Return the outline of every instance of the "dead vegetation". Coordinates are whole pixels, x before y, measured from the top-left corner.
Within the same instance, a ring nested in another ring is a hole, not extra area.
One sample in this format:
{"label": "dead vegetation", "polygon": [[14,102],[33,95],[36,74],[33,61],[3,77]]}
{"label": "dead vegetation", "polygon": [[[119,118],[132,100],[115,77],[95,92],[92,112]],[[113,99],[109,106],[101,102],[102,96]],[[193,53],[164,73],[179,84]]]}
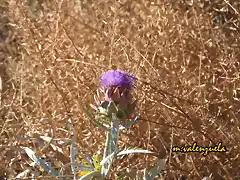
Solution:
{"label": "dead vegetation", "polygon": [[[189,179],[195,178],[200,179],[206,176],[210,176],[214,179],[231,179],[235,177],[240,177],[240,160],[239,156],[240,130],[240,81],[239,77],[240,59],[240,3],[234,0],[194,1],[112,1],[44,0],[30,0],[16,1],[12,0],[5,2],[1,0],[0,4],[2,13],[0,18],[6,21],[1,21],[0,34],[1,41],[0,46],[1,106],[1,173],[10,179],[29,168],[32,174],[38,176],[47,174],[38,174],[38,167],[30,167],[28,159],[24,153],[16,149],[20,144],[32,148],[38,155],[48,159],[56,168],[69,162],[69,157],[68,147],[54,144],[55,139],[71,137],[75,133],[81,151],[92,154],[103,148],[104,138],[103,132],[83,116],[79,103],[87,105],[93,102],[93,96],[98,85],[98,78],[101,73],[115,65],[119,68],[135,73],[137,80],[135,86],[135,97],[139,99],[138,107],[141,114],[140,120],[128,131],[124,132],[121,137],[122,147],[128,146],[145,148],[159,153],[159,157],[167,159],[166,170],[163,175],[166,179],[183,176]],[[194,142],[203,145],[214,145],[221,141],[226,147],[228,153],[211,153],[205,157],[197,153],[177,154],[171,152],[171,146],[190,144]],[[114,171],[125,172],[127,167],[136,171],[147,165],[148,156],[133,156],[120,159],[115,165]],[[71,129],[71,125],[75,127],[75,132]],[[49,142],[45,137],[50,137]]]}

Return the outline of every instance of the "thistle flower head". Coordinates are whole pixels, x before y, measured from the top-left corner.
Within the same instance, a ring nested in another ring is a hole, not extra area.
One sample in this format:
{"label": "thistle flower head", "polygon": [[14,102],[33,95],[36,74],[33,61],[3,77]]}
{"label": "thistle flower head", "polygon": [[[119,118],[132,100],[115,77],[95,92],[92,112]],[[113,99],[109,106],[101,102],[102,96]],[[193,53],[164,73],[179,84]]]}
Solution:
{"label": "thistle flower head", "polygon": [[130,117],[133,112],[135,105],[136,107],[136,102],[134,101],[133,103],[133,98],[131,92],[133,86],[134,78],[133,74],[130,73],[122,70],[109,70],[107,71],[102,73],[100,80],[100,91],[103,92],[104,96],[100,97],[98,94],[98,98],[100,102],[98,106],[101,112],[101,113],[106,112],[110,118],[112,115],[112,113],[116,113],[119,118],[126,118]]}
{"label": "thistle flower head", "polygon": [[103,73],[102,73],[100,85],[103,87],[107,88],[112,87],[123,87],[121,88],[131,89],[133,85],[134,78],[133,74],[127,72],[122,70],[109,70]]}

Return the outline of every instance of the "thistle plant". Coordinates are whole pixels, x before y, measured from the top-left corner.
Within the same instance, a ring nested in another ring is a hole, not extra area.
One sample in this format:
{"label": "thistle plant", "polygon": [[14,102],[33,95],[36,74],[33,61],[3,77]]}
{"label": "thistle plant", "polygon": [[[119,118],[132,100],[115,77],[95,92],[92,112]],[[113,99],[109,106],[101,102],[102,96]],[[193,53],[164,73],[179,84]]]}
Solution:
{"label": "thistle plant", "polygon": [[[112,166],[113,161],[119,156],[134,153],[142,153],[154,155],[154,153],[148,150],[139,149],[135,148],[131,149],[118,150],[118,144],[119,134],[122,129],[129,128],[138,118],[138,114],[134,112],[136,111],[137,100],[134,100],[132,93],[135,79],[134,75],[125,71],[119,70],[110,70],[103,73],[100,78],[100,84],[96,94],[98,95],[94,96],[95,104],[96,105],[90,104],[94,112],[92,112],[80,105],[83,110],[89,119],[93,121],[96,125],[105,130],[106,138],[102,160],[96,152],[91,158],[87,155],[76,151],[82,147],[76,147],[77,143],[73,141],[70,141],[70,163],[62,167],[60,171],[51,167],[50,164],[39,158],[35,154],[31,149],[25,147],[21,147],[35,163],[52,176],[59,177],[63,180],[70,178],[64,178],[61,173],[64,168],[71,165],[71,168],[73,179],[85,180],[96,179],[104,179],[107,177]],[[143,170],[143,175],[134,178],[137,179],[151,180],[164,168],[165,161],[157,158],[156,162],[156,166],[148,171],[147,168]],[[83,159],[80,163],[76,161],[77,154]]]}
{"label": "thistle plant", "polygon": [[103,159],[110,157],[108,161],[102,166],[101,171],[102,176],[105,177],[107,174],[110,168],[115,155],[116,155],[118,149],[117,145],[119,132],[119,129],[126,128],[130,126],[137,118],[137,116],[132,120],[128,122],[126,121],[133,116],[132,115],[136,106],[137,100],[133,100],[131,92],[133,87],[134,79],[133,74],[120,70],[110,70],[102,73],[100,80],[100,86],[97,92],[97,96],[94,97],[96,105],[97,106],[91,105],[96,112],[95,118],[99,119],[99,123],[102,123],[101,127],[105,127],[106,131],[106,140]]}
{"label": "thistle plant", "polygon": [[[134,118],[134,114],[137,103],[137,100],[134,100],[132,93],[135,78],[133,74],[127,72],[122,70],[110,70],[102,73],[100,80],[100,86],[97,92],[97,96],[94,96],[95,101],[96,105],[89,104],[95,111],[94,120],[92,114],[90,117],[95,123],[106,130],[106,139],[103,159],[100,164],[101,173],[101,177],[105,178],[107,175],[111,167],[113,161],[117,156],[126,154],[135,153],[144,153],[153,154],[153,152],[147,150],[137,149],[126,149],[122,151],[118,151],[118,139],[120,130],[125,128],[129,128],[138,118],[138,113]],[[158,165],[150,171],[150,175],[144,171],[144,179],[151,179],[163,168],[164,161],[157,161]]]}

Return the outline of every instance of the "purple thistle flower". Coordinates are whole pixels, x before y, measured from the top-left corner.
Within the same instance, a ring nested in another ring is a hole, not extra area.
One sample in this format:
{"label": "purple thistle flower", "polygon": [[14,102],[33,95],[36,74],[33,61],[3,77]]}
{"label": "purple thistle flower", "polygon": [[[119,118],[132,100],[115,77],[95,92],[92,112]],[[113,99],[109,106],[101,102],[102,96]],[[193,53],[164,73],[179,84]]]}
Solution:
{"label": "purple thistle flower", "polygon": [[[97,107],[91,105],[93,109],[98,110],[103,114],[107,114],[110,118],[112,117],[112,113],[116,113],[117,117],[123,120],[124,119],[130,118],[135,108],[137,101],[133,101],[133,97],[131,93],[134,81],[134,75],[128,72],[121,70],[109,70],[107,71],[102,73],[100,80],[100,87],[98,92],[97,90],[97,97],[95,96],[94,98],[99,108],[95,108]],[[98,93],[101,91],[101,94]]]}
{"label": "purple thistle flower", "polygon": [[102,73],[100,85],[103,87],[107,88],[111,87],[115,87],[131,89],[133,84],[134,78],[133,74],[127,72],[122,70],[109,70],[103,73]]}

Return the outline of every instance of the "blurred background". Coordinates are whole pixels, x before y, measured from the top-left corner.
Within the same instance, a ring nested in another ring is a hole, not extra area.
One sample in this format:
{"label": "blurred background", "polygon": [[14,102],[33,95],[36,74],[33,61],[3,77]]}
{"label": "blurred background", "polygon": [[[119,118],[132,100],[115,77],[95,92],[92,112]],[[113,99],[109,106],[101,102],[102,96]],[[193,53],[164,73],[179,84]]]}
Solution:
{"label": "blurred background", "polygon": [[[240,2],[235,0],[188,0],[157,0],[153,1],[145,0],[57,0],[0,0],[0,122],[1,132],[0,145],[1,153],[0,158],[1,162],[0,169],[1,178],[13,178],[25,171],[24,178],[43,176],[48,176],[37,167],[32,166],[29,159],[24,152],[18,151],[17,146],[26,146],[33,149],[37,154],[50,162],[55,167],[59,167],[69,162],[69,150],[67,146],[54,143],[54,139],[70,138],[73,133],[70,127],[74,125],[80,151],[92,154],[102,150],[105,139],[104,132],[89,121],[84,115],[78,104],[85,104],[89,109],[89,104],[94,102],[93,97],[99,84],[99,77],[102,72],[112,68],[118,68],[135,74],[136,78],[134,93],[134,97],[139,100],[137,111],[141,114],[140,118],[130,129],[123,132],[120,136],[120,147],[137,147],[147,149],[158,153],[160,158],[167,159],[166,168],[158,177],[165,179],[201,179],[206,176],[216,179],[231,179],[240,177],[239,142],[240,144],[240,72]],[[130,155],[119,159],[115,164],[109,179],[114,179],[122,174],[128,174],[131,180],[142,169],[151,165],[151,157],[144,155]],[[184,146],[195,142],[203,146],[216,144],[221,141],[227,149],[227,153],[210,153],[205,157],[198,153],[174,153],[170,151],[173,146]]]}

